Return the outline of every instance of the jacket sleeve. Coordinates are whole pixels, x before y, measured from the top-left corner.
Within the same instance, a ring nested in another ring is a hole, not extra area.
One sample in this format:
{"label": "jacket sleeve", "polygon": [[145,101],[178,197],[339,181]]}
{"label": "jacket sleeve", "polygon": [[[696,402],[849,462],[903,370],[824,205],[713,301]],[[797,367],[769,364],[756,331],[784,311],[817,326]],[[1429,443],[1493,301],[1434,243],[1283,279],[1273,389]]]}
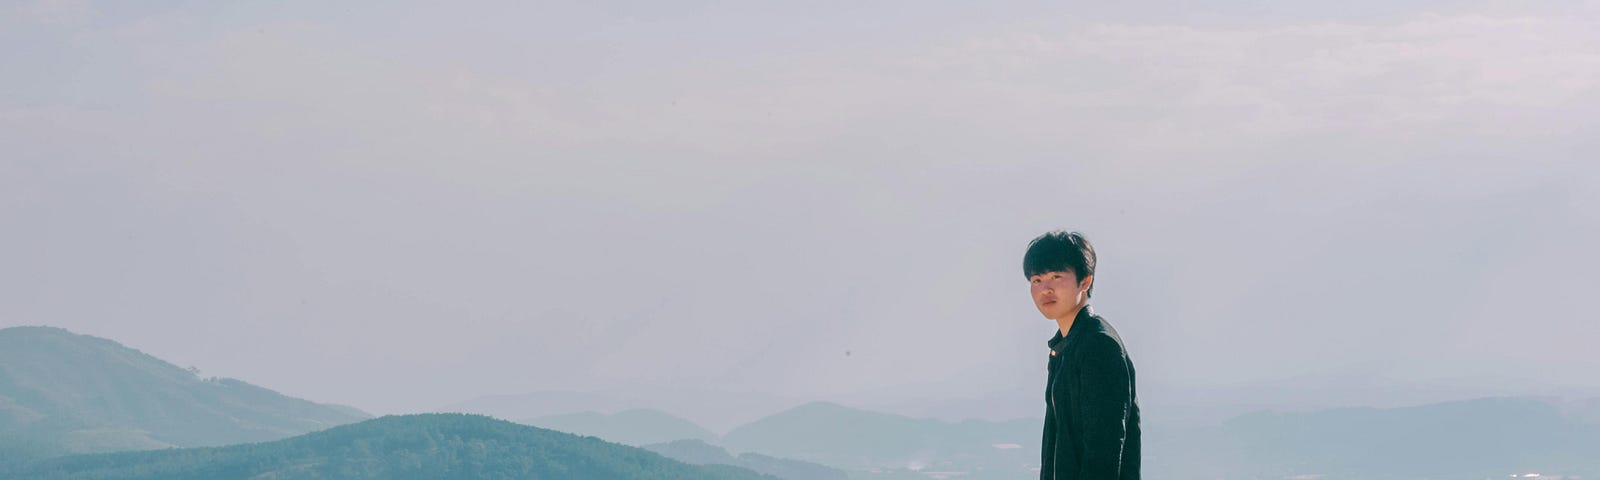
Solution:
{"label": "jacket sleeve", "polygon": [[1132,391],[1125,353],[1119,343],[1110,336],[1097,336],[1084,342],[1080,367],[1077,373],[1078,397],[1076,417],[1081,424],[1080,433],[1076,438],[1081,456],[1077,480],[1114,480],[1119,478],[1124,444],[1127,439],[1127,423],[1132,403]]}

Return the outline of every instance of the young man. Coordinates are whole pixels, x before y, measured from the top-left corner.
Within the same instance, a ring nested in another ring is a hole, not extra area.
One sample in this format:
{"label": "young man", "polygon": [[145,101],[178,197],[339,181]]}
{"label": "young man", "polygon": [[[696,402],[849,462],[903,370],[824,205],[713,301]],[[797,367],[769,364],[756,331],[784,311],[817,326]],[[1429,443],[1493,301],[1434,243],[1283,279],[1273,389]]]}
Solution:
{"label": "young man", "polygon": [[1031,285],[1031,294],[1037,309],[1059,327],[1048,343],[1050,351],[1046,389],[1046,410],[1040,480],[1119,480],[1140,478],[1140,419],[1135,388],[1134,367],[1115,329],[1087,305],[1093,289],[1096,258],[1092,245],[1078,232],[1051,231],[1031,241],[1024,258],[1024,272]]}

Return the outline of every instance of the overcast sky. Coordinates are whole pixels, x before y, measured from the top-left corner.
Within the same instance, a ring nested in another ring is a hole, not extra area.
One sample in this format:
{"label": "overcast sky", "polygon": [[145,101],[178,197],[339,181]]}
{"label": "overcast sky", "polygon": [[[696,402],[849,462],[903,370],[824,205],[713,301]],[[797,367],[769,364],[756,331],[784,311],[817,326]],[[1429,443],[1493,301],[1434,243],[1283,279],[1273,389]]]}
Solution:
{"label": "overcast sky", "polygon": [[1046,343],[1056,326],[1032,307],[1020,263],[1027,241],[1048,229],[1079,229],[1098,245],[1101,261],[1093,305],[1119,329],[1148,392],[1330,375],[1600,389],[1600,321],[1589,307],[1600,281],[1600,2],[1342,2],[1333,7],[1247,1],[1196,10],[1183,1],[1114,6],[1084,3],[639,2],[181,2],[12,1],[0,6],[0,326],[51,325],[112,339],[169,361],[307,398],[386,413],[422,410],[486,394],[672,385],[821,399],[884,390],[927,399],[1043,387]]}

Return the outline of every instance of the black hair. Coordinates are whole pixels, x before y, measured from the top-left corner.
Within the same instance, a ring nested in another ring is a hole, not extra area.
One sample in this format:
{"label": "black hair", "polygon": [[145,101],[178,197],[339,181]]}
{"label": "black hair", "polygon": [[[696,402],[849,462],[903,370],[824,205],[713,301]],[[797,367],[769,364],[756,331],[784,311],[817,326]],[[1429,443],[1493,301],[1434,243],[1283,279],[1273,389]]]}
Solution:
{"label": "black hair", "polygon": [[[1025,278],[1030,278],[1038,274],[1057,271],[1072,272],[1081,284],[1083,278],[1094,275],[1096,255],[1092,245],[1081,233],[1056,230],[1041,235],[1030,242],[1023,260]],[[1087,296],[1092,297],[1093,283],[1086,292]]]}

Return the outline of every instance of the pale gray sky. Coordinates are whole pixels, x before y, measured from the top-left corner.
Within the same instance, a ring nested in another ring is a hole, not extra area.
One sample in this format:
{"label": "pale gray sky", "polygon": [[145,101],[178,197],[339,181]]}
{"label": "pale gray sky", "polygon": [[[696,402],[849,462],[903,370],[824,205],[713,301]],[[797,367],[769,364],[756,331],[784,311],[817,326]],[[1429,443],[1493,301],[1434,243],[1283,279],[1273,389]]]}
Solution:
{"label": "pale gray sky", "polygon": [[386,413],[427,409],[485,394],[674,385],[818,399],[889,391],[905,398],[967,398],[1043,385],[1045,342],[1055,326],[1032,309],[1019,265],[1027,240],[1051,228],[1081,229],[1098,245],[1102,260],[1095,306],[1121,330],[1149,393],[1324,375],[1425,382],[1513,382],[1600,390],[1596,314],[1581,306],[1600,286],[1600,163],[1600,2],[1365,2],[1324,7],[1241,1],[1197,11],[1178,1],[1115,6],[1032,3],[724,5],[720,2],[282,3],[28,1],[0,4],[0,326],[47,324],[110,338],[173,362],[309,398]]}

